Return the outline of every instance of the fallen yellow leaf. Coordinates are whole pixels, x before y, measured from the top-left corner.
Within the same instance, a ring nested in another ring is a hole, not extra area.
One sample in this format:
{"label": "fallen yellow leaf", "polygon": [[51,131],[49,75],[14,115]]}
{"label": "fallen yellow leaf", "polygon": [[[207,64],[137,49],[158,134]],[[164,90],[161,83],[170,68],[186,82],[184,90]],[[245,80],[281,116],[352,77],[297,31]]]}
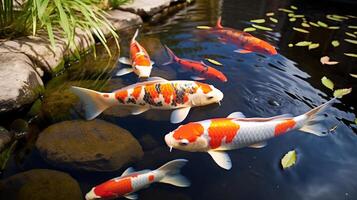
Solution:
{"label": "fallen yellow leaf", "polygon": [[199,29],[203,29],[208,30],[206,29],[211,29],[211,27],[207,26],[198,26],[195,28]]}
{"label": "fallen yellow leaf", "polygon": [[335,90],[333,94],[334,96],[334,97],[338,98],[342,98],[343,96],[348,94],[351,93],[352,89],[353,88],[345,88],[343,89],[339,89]]}
{"label": "fallen yellow leaf", "polygon": [[206,58],[207,61],[215,65],[222,66],[222,63],[219,62],[215,60],[208,58]]}
{"label": "fallen yellow leaf", "polygon": [[242,31],[247,32],[251,32],[256,30],[256,28],[250,27],[246,28]]}
{"label": "fallen yellow leaf", "polygon": [[267,31],[272,31],[273,29],[263,26],[258,25],[256,24],[252,24],[253,27],[259,29]]}
{"label": "fallen yellow leaf", "polygon": [[288,168],[294,165],[296,162],[297,157],[296,152],[297,151],[294,150],[290,151],[284,155],[284,156],[281,160],[281,164],[283,168],[284,169]]}
{"label": "fallen yellow leaf", "polygon": [[331,80],[324,76],[321,80],[322,84],[326,87],[333,91],[334,87],[334,84]]}
{"label": "fallen yellow leaf", "polygon": [[310,32],[304,29],[293,27],[293,30],[304,33],[308,33]]}

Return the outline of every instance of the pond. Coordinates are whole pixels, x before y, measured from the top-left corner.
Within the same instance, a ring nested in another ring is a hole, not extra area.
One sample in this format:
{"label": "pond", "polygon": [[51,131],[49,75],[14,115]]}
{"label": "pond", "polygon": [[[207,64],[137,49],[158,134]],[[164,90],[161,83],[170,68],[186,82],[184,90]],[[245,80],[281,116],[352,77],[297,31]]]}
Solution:
{"label": "pond", "polygon": [[[197,0],[194,4],[164,21],[154,25],[147,24],[141,29],[138,40],[147,50],[156,64],[151,75],[171,80],[190,80],[191,72],[181,72],[178,65],[161,66],[169,59],[163,45],[167,45],[180,57],[199,61],[203,60],[225,74],[229,80],[225,83],[217,80],[208,80],[202,81],[213,85],[224,93],[224,98],[220,105],[213,105],[192,109],[183,123],[219,117],[224,117],[235,111],[243,112],[247,117],[269,117],[287,113],[299,115],[333,98],[333,92],[321,84],[321,78],[325,76],[332,80],[337,88],[356,88],[357,82],[350,74],[357,74],[356,59],[343,54],[357,52],[356,44],[345,42],[346,32],[356,32],[356,29],[349,29],[347,25],[357,25],[357,18],[339,22],[326,19],[326,15],[355,15],[356,5],[348,6],[344,4],[300,1],[258,0]],[[145,154],[142,160],[132,165],[136,169],[155,169],[170,160],[184,157],[190,161],[182,170],[182,174],[189,178],[193,184],[188,188],[179,188],[163,184],[156,184],[137,193],[140,199],[292,199],[300,200],[305,199],[357,199],[357,140],[355,119],[357,96],[353,92],[338,100],[324,112],[323,126],[329,129],[336,129],[326,137],[318,137],[298,131],[293,131],[283,136],[269,140],[267,146],[259,149],[245,148],[229,151],[233,165],[232,169],[228,171],[218,167],[207,153],[193,153],[174,150],[170,152],[163,139],[165,135],[179,126],[169,122],[169,111],[152,111],[136,116],[119,116],[108,111],[97,118],[113,123],[130,131],[141,142],[154,144],[142,144]],[[47,84],[42,107],[42,118],[33,121],[34,132],[45,128],[50,124],[64,120],[81,118],[78,114],[72,110],[73,102],[60,101],[62,95],[68,95],[61,90],[73,84],[96,89],[109,91],[137,82],[137,77],[133,74],[116,77],[118,53],[110,59],[103,49],[98,47],[97,60],[90,54],[79,61],[71,63],[65,70]],[[237,54],[235,45],[220,42],[216,37],[211,36],[207,30],[195,28],[199,26],[214,26],[221,15],[223,26],[241,30],[251,26],[251,19],[268,19],[263,25],[272,29],[272,31],[254,30],[251,34],[270,43],[277,48],[278,54],[272,56],[255,53]],[[12,157],[3,176],[7,177],[19,172],[35,168],[57,169],[44,161],[30,143],[24,156]],[[126,168],[113,172],[88,172],[68,171],[79,183],[84,194],[97,184],[120,175]],[[338,30],[311,26],[308,34],[293,30],[292,27],[301,27],[302,18],[291,21],[287,12],[277,10],[283,8],[291,10],[291,5],[297,6],[295,12],[312,22],[322,21],[331,26],[340,26]],[[297,163],[291,168],[283,170],[280,164],[281,159],[289,150],[297,150]],[[121,36],[121,56],[128,55],[129,40],[135,30],[130,30]],[[318,48],[310,50],[306,47],[288,46],[302,41],[312,41],[319,44]],[[324,55],[338,61],[338,65],[322,65],[319,60]],[[206,58],[218,61],[224,66],[218,66],[208,63]],[[273,12],[277,23],[270,21],[266,13]],[[340,46],[332,47],[331,40],[340,40]]]}

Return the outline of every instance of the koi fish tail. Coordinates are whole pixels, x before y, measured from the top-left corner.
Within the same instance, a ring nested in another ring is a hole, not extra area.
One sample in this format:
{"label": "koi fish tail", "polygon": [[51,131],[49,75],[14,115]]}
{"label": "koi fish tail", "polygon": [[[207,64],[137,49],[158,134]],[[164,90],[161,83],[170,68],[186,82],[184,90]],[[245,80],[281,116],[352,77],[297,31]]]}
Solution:
{"label": "koi fish tail", "polygon": [[326,132],[326,128],[323,127],[320,123],[324,118],[321,113],[324,110],[336,99],[334,98],[327,102],[315,108],[300,116],[298,117],[302,117],[305,118],[305,122],[301,128],[298,130],[319,136],[326,136],[327,134],[322,133],[325,132]]}
{"label": "koi fish tail", "polygon": [[217,21],[216,24],[216,28],[221,29],[224,27],[221,25],[221,16],[220,16]]}
{"label": "koi fish tail", "polygon": [[173,63],[177,61],[178,57],[174,54],[172,50],[170,49],[165,45],[164,44],[165,48],[166,49],[170,59],[168,62],[161,64],[164,65],[168,65]]}
{"label": "koi fish tail", "polygon": [[110,93],[102,93],[92,90],[84,88],[72,86],[70,89],[70,91],[77,95],[80,99],[82,103],[85,114],[86,121],[87,120],[91,120],[98,116],[100,114],[106,109],[112,105],[112,103],[109,99],[109,97]]}
{"label": "koi fish tail", "polygon": [[185,159],[175,159],[177,160],[173,160],[167,163],[156,170],[155,171],[163,175],[163,177],[159,182],[165,183],[180,187],[189,187],[190,185],[190,181],[185,177],[180,174],[180,171],[183,166],[189,161]]}
{"label": "koi fish tail", "polygon": [[139,33],[139,29],[136,29],[136,31],[131,41],[132,42],[134,42],[136,39]]}

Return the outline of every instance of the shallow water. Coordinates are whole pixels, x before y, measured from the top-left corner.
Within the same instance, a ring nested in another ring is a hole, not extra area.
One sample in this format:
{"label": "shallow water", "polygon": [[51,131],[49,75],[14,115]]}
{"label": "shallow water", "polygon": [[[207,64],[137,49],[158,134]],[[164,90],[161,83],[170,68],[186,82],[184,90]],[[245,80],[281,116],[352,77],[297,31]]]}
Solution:
{"label": "shallow water", "polygon": [[[341,30],[329,30],[313,29],[309,35],[290,30],[294,23],[288,21],[287,14],[276,10],[281,7],[287,8],[292,4],[300,8],[295,12],[303,14],[311,21],[322,20],[334,24],[323,17],[327,14],[353,15],[356,7],[345,8],[333,4],[324,6],[297,1],[261,0],[244,1],[240,0],[211,1],[197,0],[195,4],[158,25],[145,25],[138,40],[148,51],[157,64],[151,76],[160,76],[167,79],[190,79],[190,73],[181,73],[177,65],[159,66],[169,59],[163,49],[163,44],[167,45],[180,57],[198,60],[209,58],[217,60],[225,66],[217,68],[228,76],[228,83],[209,80],[205,81],[222,90],[225,96],[221,106],[215,105],[192,109],[184,123],[216,117],[224,117],[235,111],[243,112],[247,117],[267,117],[287,113],[297,115],[325,102],[333,97],[331,91],[322,85],[320,80],[324,75],[333,80],[337,88],[351,87],[356,90],[356,79],[350,77],[349,73],[357,74],[356,59],[344,56],[342,52],[357,52],[355,45],[342,42],[346,28],[345,23]],[[355,118],[356,97],[355,92],[334,103],[325,113],[326,120],[322,123],[329,129],[337,124],[337,129],[326,137],[318,137],[296,131],[268,141],[268,146],[261,149],[246,148],[228,152],[234,165],[230,171],[223,170],[217,166],[207,153],[191,153],[174,150],[170,153],[163,140],[163,135],[178,127],[168,122],[169,111],[150,112],[137,116],[117,117],[108,113],[98,117],[129,130],[141,142],[143,136],[149,134],[158,143],[154,147],[146,149],[144,159],[133,166],[139,170],[146,168],[154,169],[170,160],[178,158],[186,158],[190,160],[182,173],[192,181],[191,188],[178,188],[162,184],[156,184],[139,192],[140,199],[300,199],[357,199],[357,142]],[[235,46],[223,44],[213,37],[207,37],[206,31],[194,28],[199,25],[213,26],[218,16],[222,16],[224,26],[242,30],[249,25],[249,19],[263,18],[266,12],[280,13],[275,18],[280,19],[278,24],[270,23],[274,32],[256,31],[252,34],[276,46],[279,54],[274,56],[266,56],[258,54],[234,54]],[[51,92],[51,88],[62,88],[74,82],[84,85],[93,84],[93,88],[109,90],[137,82],[135,75],[127,75],[121,78],[113,77],[117,68],[116,57],[110,60],[103,50],[97,54],[100,58],[94,61],[90,54],[78,63],[74,63],[54,80],[48,83],[46,93]],[[121,174],[124,168],[116,172],[106,173],[81,173],[74,171],[69,172],[80,184],[84,194],[97,184]],[[12,159],[4,176],[9,176],[17,172],[34,168],[54,168],[43,162],[35,150],[19,165]],[[295,148],[298,155],[297,165],[285,171],[280,168],[280,160],[284,154]],[[320,48],[310,51],[302,47],[289,48],[287,44],[299,42],[303,40],[320,41]],[[319,60],[322,55],[328,55],[341,63],[336,66],[322,66]],[[128,38],[133,34],[129,30],[130,34],[122,36],[122,56],[127,54]],[[333,38],[341,39],[341,46],[335,49],[328,45]],[[71,111],[69,117],[76,120],[78,115]],[[37,125],[41,128],[46,127],[50,122]],[[54,121],[62,121],[60,117]],[[66,114],[63,119],[69,119]]]}

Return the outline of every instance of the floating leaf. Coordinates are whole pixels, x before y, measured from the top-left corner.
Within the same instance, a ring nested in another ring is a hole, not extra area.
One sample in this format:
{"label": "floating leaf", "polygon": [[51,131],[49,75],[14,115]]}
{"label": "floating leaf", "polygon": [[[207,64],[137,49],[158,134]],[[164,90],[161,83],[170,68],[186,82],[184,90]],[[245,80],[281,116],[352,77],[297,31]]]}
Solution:
{"label": "floating leaf", "polygon": [[250,27],[246,28],[242,31],[247,32],[251,32],[256,30],[256,28]]}
{"label": "floating leaf", "polygon": [[208,58],[206,58],[207,61],[213,64],[218,66],[222,66],[222,63],[219,62],[215,60]]}
{"label": "floating leaf", "polygon": [[296,18],[290,18],[289,21],[292,22],[296,21]]}
{"label": "floating leaf", "polygon": [[289,13],[288,16],[290,17],[294,17],[295,14],[293,13]]}
{"label": "floating leaf", "polygon": [[259,29],[267,31],[272,31],[273,29],[267,27],[254,24],[252,24],[253,27]]}
{"label": "floating leaf", "polygon": [[295,46],[308,46],[313,42],[307,41],[303,41],[296,43]]}
{"label": "floating leaf", "polygon": [[290,44],[289,42],[288,47],[293,47],[294,46],[291,42]]}
{"label": "floating leaf", "polygon": [[354,122],[355,122],[356,126],[357,124],[357,117]]}
{"label": "floating leaf", "polygon": [[308,48],[309,50],[314,49],[319,47],[319,43],[313,43],[311,44],[310,44]]}
{"label": "floating leaf", "polygon": [[321,80],[322,84],[326,87],[333,91],[334,87],[334,84],[331,80],[324,76]]}
{"label": "floating leaf", "polygon": [[17,142],[17,140],[15,140],[11,145],[11,146],[3,150],[0,154],[0,169],[1,171],[5,169],[7,163],[11,155],[11,154],[14,150],[16,146]]}
{"label": "floating leaf", "polygon": [[341,28],[337,26],[336,26],[332,26],[328,27],[328,29],[331,29],[336,30]]}
{"label": "floating leaf", "polygon": [[334,97],[338,98],[342,98],[343,96],[348,94],[351,93],[352,89],[353,88],[345,88],[343,89],[339,89],[335,90],[333,94],[334,96]]}
{"label": "floating leaf", "polygon": [[326,18],[332,20],[340,22],[344,21],[343,20],[338,18],[335,18],[334,15],[326,15]]}
{"label": "floating leaf", "polygon": [[327,28],[328,26],[326,23],[319,21],[318,20],[317,24],[322,27]]}
{"label": "floating leaf", "polygon": [[280,8],[277,10],[288,13],[293,13],[293,11],[288,9],[282,8]]}
{"label": "floating leaf", "polygon": [[271,17],[269,18],[272,22],[277,23],[278,23],[278,20],[275,18]]}
{"label": "floating leaf", "polygon": [[309,22],[309,24],[316,27],[320,27],[318,24],[313,22]]}
{"label": "floating leaf", "polygon": [[207,26],[198,26],[195,28],[200,29],[205,29],[203,30],[211,29],[211,27]]}
{"label": "floating leaf", "polygon": [[302,15],[294,15],[295,18],[304,18],[306,16]]}
{"label": "floating leaf", "polygon": [[351,53],[345,53],[343,54],[350,57],[354,57],[357,58],[357,54]]}
{"label": "floating leaf", "polygon": [[349,75],[353,77],[353,78],[357,78],[357,74],[351,74]]}
{"label": "floating leaf", "polygon": [[290,151],[284,155],[284,156],[281,160],[281,164],[283,168],[284,169],[288,168],[294,165],[296,162],[297,157],[296,152],[297,151],[294,150]]}
{"label": "floating leaf", "polygon": [[338,40],[334,40],[330,43],[335,47],[338,47],[340,44]]}
{"label": "floating leaf", "polygon": [[348,28],[353,29],[357,29],[357,26],[348,26]]}
{"label": "floating leaf", "polygon": [[311,26],[307,23],[303,22],[302,24],[301,22],[301,26],[305,27],[309,27]]}
{"label": "floating leaf", "polygon": [[347,20],[348,18],[348,17],[337,15],[332,15],[332,17],[340,19]]}
{"label": "floating leaf", "polygon": [[322,57],[320,58],[320,62],[323,64],[330,65],[335,65],[339,63],[340,62],[334,61],[330,61],[330,58],[327,56]]}
{"label": "floating leaf", "polygon": [[295,6],[291,5],[290,8],[294,10],[295,10],[299,9]]}
{"label": "floating leaf", "polygon": [[345,41],[353,44],[357,44],[357,40],[348,39],[344,39]]}
{"label": "floating leaf", "polygon": [[357,36],[352,33],[346,32],[345,33],[345,34],[351,37],[356,38],[357,38]]}
{"label": "floating leaf", "polygon": [[357,17],[352,15],[346,15],[347,17],[357,19]]}
{"label": "floating leaf", "polygon": [[274,13],[272,12],[268,12],[270,13],[266,13],[266,16],[274,16]]}
{"label": "floating leaf", "polygon": [[264,23],[265,21],[265,19],[253,19],[255,20],[250,20],[250,22],[255,23]]}
{"label": "floating leaf", "polygon": [[304,29],[293,27],[293,30],[304,33],[308,33],[310,32]]}

